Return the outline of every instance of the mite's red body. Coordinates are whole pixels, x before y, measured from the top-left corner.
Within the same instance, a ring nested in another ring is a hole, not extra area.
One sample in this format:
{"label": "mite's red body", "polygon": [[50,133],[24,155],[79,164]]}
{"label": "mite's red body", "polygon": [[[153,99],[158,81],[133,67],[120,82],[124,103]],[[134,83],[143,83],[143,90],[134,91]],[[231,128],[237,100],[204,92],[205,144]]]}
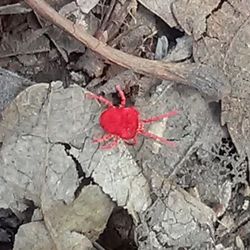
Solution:
{"label": "mite's red body", "polygon": [[119,107],[114,106],[110,101],[101,96],[98,96],[93,94],[89,94],[90,97],[98,100],[109,107],[104,111],[102,113],[99,120],[101,126],[106,133],[103,137],[94,140],[94,142],[100,142],[98,143],[109,141],[112,139],[114,140],[102,147],[103,148],[109,149],[117,146],[119,139],[121,139],[130,144],[136,144],[137,140],[137,135],[140,134],[151,138],[165,144],[174,145],[174,143],[164,138],[155,135],[151,133],[144,130],[144,123],[150,123],[178,114],[174,111],[145,120],[140,120],[140,115],[138,111],[135,107],[125,107],[126,103],[126,99],[124,94],[120,87],[116,85],[116,88],[119,94],[121,99],[121,103]]}
{"label": "mite's red body", "polygon": [[136,136],[139,124],[139,114],[137,110],[133,107],[110,107],[107,109],[101,114],[100,119],[100,124],[101,126],[107,133],[115,135],[121,138],[121,139],[128,140],[132,139]]}

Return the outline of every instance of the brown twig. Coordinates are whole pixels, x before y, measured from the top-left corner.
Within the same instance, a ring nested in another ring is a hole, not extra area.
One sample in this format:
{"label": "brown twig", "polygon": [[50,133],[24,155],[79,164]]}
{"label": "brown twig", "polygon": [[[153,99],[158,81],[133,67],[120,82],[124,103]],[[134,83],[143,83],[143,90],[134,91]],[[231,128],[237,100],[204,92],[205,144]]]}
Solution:
{"label": "brown twig", "polygon": [[103,43],[97,39],[90,35],[79,25],[74,23],[62,16],[51,7],[43,0],[25,0],[26,3],[35,11],[40,15],[60,28],[64,30],[81,42],[85,44],[90,49],[99,54],[110,61],[126,68],[132,69],[134,71],[138,73],[155,77],[162,79],[171,80],[181,83],[188,84],[186,80],[182,75],[175,73],[176,72],[175,68],[178,67],[177,64],[166,63],[158,61],[150,60],[134,56],[123,52],[113,48]]}
{"label": "brown twig", "polygon": [[64,30],[84,44],[90,49],[112,62],[141,74],[165,80],[169,80],[187,85],[198,90],[202,95],[208,97],[210,101],[216,101],[230,93],[230,84],[224,74],[219,68],[211,67],[210,65],[193,63],[168,63],[161,61],[156,61],[133,56],[113,48],[95,38],[87,33],[82,26],[73,23],[58,13],[43,0],[24,0],[36,12],[46,19]]}

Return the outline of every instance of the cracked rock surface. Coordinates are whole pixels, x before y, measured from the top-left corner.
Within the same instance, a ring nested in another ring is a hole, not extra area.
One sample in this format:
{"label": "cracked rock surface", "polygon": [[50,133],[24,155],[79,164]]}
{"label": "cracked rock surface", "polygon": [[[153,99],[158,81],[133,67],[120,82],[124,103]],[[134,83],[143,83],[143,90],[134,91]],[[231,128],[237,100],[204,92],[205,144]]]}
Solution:
{"label": "cracked rock surface", "polygon": [[[3,120],[0,126],[0,137],[2,142],[0,164],[2,172],[0,177],[1,185],[0,194],[1,208],[10,208],[14,211],[23,211],[27,208],[25,200],[31,200],[42,211],[44,223],[54,243],[58,249],[71,249],[69,245],[63,243],[64,235],[83,241],[83,236],[95,241],[104,228],[114,206],[113,200],[119,205],[125,207],[137,219],[137,213],[145,210],[151,203],[147,181],[125,147],[116,152],[104,152],[99,149],[99,144],[92,144],[92,137],[98,132],[97,115],[99,108],[97,103],[86,99],[84,90],[76,85],[64,90],[61,82],[55,82],[50,85],[46,84],[35,85],[23,91],[3,113]],[[32,224],[26,229],[36,234],[36,230],[43,230],[36,224]],[[93,178],[95,184],[85,186],[81,183],[88,177]]]}
{"label": "cracked rock surface", "polygon": [[161,197],[159,192],[158,197],[150,208],[144,213],[143,213],[141,218],[142,222],[140,226],[137,227],[137,237],[139,244],[139,249],[166,249],[166,246],[190,247],[195,245],[196,249],[212,249],[213,243],[213,237],[214,233],[213,224],[215,220],[215,216],[214,212],[182,189],[178,188],[174,185],[158,176],[159,182],[161,179]]}
{"label": "cracked rock surface", "polygon": [[250,133],[249,126],[250,123],[249,116],[250,77],[249,72],[250,59],[249,55],[250,27],[249,16],[250,6],[250,2],[245,0],[241,1],[237,0],[225,1],[221,0],[205,1],[196,0],[188,1],[183,1],[177,0],[173,5],[173,11],[178,22],[187,33],[193,36],[195,40],[193,46],[193,56],[195,61],[205,65],[209,65],[215,67],[225,74],[231,85],[231,93],[229,93],[222,98],[222,112],[221,119],[223,125],[227,125],[230,135],[240,155],[245,156],[249,158],[250,154],[250,150],[249,137]]}
{"label": "cracked rock surface", "polygon": [[[92,138],[102,133],[97,120],[101,110],[96,101],[86,99],[86,91],[78,86],[74,86],[64,89],[61,82],[54,82],[50,84],[36,84],[21,93],[3,113],[3,120],[0,126],[0,137],[2,144],[0,159],[1,173],[0,204],[1,208],[9,208],[14,211],[21,212],[27,209],[27,200],[32,201],[39,212],[33,215],[33,221],[20,227],[16,237],[18,242],[22,241],[31,247],[33,243],[31,236],[38,241],[37,247],[31,249],[39,249],[39,242],[44,241],[48,245],[47,249],[84,249],[91,249],[91,242],[95,241],[103,230],[114,207],[114,203],[128,210],[137,226],[136,233],[140,249],[148,249],[143,247],[153,241],[152,247],[168,245],[184,246],[193,244],[198,237],[201,245],[205,242],[212,243],[214,214],[212,210],[183,190],[174,186],[165,178],[153,172],[150,176],[139,167],[130,151],[121,143],[118,148],[108,151],[101,150],[98,144],[92,144]],[[158,199],[152,199],[149,178],[155,183],[153,190]],[[14,249],[25,249],[21,244],[16,244]],[[146,233],[148,237],[141,240]]]}

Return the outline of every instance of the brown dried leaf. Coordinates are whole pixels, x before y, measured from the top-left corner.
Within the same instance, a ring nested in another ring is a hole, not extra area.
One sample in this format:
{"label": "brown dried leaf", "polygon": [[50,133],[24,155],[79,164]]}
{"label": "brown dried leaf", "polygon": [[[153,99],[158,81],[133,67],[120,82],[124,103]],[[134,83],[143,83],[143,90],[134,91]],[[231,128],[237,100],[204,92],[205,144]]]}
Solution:
{"label": "brown dried leaf", "polygon": [[82,12],[87,14],[88,13],[98,4],[100,0],[76,0],[77,5],[79,6]]}
{"label": "brown dried leaf", "polygon": [[[44,30],[41,30],[41,35],[35,36],[34,35],[34,31],[30,30],[25,31],[21,33],[17,34],[16,33],[12,34],[5,33],[1,41],[0,50],[0,58],[8,57],[17,55],[30,54],[45,52],[47,52],[50,50],[49,41],[46,37],[42,35],[44,33]],[[39,34],[40,30],[37,31]]]}

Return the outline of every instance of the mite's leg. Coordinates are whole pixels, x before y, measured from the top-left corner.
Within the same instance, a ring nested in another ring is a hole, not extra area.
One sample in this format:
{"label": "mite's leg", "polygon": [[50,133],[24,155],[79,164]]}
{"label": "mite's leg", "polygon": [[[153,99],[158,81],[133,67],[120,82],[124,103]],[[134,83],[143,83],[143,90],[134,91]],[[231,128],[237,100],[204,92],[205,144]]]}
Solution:
{"label": "mite's leg", "polygon": [[174,110],[174,111],[169,112],[161,115],[149,118],[150,119],[140,120],[144,123],[150,123],[161,120],[165,118],[171,117],[177,115],[178,113],[178,112]]}
{"label": "mite's leg", "polygon": [[86,93],[86,96],[91,99],[95,99],[101,102],[102,103],[103,103],[108,106],[111,107],[113,106],[112,102],[111,102],[107,99],[102,96],[99,96],[92,93]]}
{"label": "mite's leg", "polygon": [[101,143],[109,140],[113,138],[115,136],[111,134],[105,134],[105,135],[99,138],[93,139],[93,142],[96,143]]}
{"label": "mite's leg", "polygon": [[123,107],[125,107],[126,103],[126,98],[124,93],[119,85],[116,85],[116,89],[119,94],[120,98],[121,98],[121,102],[120,106]]}
{"label": "mite's leg", "polygon": [[155,140],[164,144],[171,145],[169,146],[174,146],[176,145],[175,142],[170,141],[162,137],[160,137],[152,133],[145,131],[140,131],[140,135],[141,134],[145,136]]}
{"label": "mite's leg", "polygon": [[112,149],[116,147],[117,147],[119,141],[119,137],[115,136],[113,141],[112,141],[109,143],[105,145],[101,146],[101,149]]}
{"label": "mite's leg", "polygon": [[137,136],[132,139],[128,140],[124,140],[125,142],[126,143],[130,145],[136,145],[138,141],[137,140]]}

